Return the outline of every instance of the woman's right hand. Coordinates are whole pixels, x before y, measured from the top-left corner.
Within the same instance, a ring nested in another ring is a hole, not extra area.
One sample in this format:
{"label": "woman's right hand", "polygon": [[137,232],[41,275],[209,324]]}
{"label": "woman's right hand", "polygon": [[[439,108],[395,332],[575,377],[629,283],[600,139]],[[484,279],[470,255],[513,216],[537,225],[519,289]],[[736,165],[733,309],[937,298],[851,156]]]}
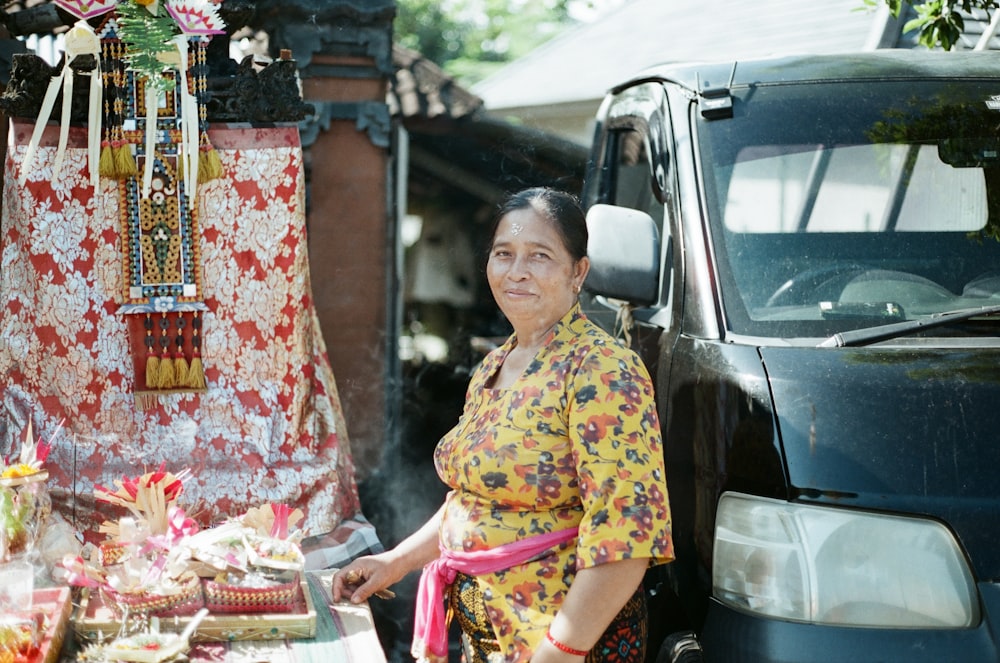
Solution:
{"label": "woman's right hand", "polygon": [[438,534],[444,508],[443,506],[415,532],[391,550],[356,559],[335,573],[333,578],[332,597],[334,601],[349,600],[353,603],[362,603],[377,592],[381,591],[400,580],[410,572],[421,568],[439,555]]}
{"label": "woman's right hand", "polygon": [[374,594],[384,590],[401,579],[407,572],[398,570],[398,561],[392,550],[382,553],[358,558],[336,572],[333,577],[332,590],[332,598],[334,602],[346,600],[356,604],[364,602]]}

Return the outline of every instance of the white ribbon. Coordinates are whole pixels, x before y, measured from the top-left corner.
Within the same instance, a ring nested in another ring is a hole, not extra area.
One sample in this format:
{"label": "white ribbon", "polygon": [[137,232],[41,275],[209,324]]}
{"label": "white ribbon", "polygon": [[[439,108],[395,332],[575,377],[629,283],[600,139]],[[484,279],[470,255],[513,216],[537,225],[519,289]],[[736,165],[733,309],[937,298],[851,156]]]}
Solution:
{"label": "white ribbon", "polygon": [[[177,69],[179,82],[179,100],[180,126],[182,138],[178,147],[178,165],[183,168],[185,193],[189,207],[194,207],[198,174],[199,114],[196,98],[188,89],[187,71],[188,67],[188,41],[186,35],[176,35],[172,41],[177,51],[176,63],[170,51],[161,54],[161,62]],[[146,91],[146,157],[143,181],[143,197],[149,197],[154,166],[157,129],[156,125],[158,97],[155,87],[147,82]]]}
{"label": "white ribbon", "polygon": [[155,159],[155,150],[157,134],[157,124],[159,95],[155,85],[151,81],[147,81],[145,88],[145,104],[146,108],[145,123],[145,155],[142,194],[144,198],[148,198],[150,193]]}
{"label": "white ribbon", "polygon": [[67,34],[65,42],[66,48],[64,65],[59,74],[50,80],[32,135],[27,147],[18,183],[23,186],[33,165],[40,140],[61,89],[63,96],[58,146],[53,166],[52,180],[56,179],[60,173],[68,140],[74,76],[70,65],[78,55],[94,55],[95,67],[89,74],[91,78],[88,112],[88,165],[91,184],[96,190],[99,182],[99,156],[101,129],[101,114],[103,86],[100,65],[100,40],[86,21],[78,21]]}
{"label": "white ribbon", "polygon": [[199,112],[195,96],[189,91],[187,75],[188,65],[188,39],[186,35],[182,34],[176,36],[173,40],[178,52],[180,60],[178,67],[180,87],[180,105],[182,138],[178,162],[183,164],[184,174],[185,194],[189,208],[194,208],[198,180],[199,154]]}

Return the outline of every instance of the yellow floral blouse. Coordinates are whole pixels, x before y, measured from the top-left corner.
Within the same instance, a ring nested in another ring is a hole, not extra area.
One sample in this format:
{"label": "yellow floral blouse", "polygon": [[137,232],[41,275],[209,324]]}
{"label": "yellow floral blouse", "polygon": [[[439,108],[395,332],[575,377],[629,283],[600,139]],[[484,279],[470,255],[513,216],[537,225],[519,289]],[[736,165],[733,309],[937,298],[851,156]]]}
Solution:
{"label": "yellow floral blouse", "polygon": [[470,380],[463,414],[458,423],[438,444],[434,458],[439,476],[453,489],[447,496],[440,536],[446,549],[469,551],[487,549],[546,532],[579,526],[579,538],[549,551],[533,562],[477,578],[506,661],[528,661],[562,602],[577,570],[629,558],[648,558],[653,565],[674,559],[661,438],[650,378],[639,358],[586,318],[577,305],[554,328],[540,352],[514,385],[505,390],[486,387],[516,342],[516,335],[488,355]]}

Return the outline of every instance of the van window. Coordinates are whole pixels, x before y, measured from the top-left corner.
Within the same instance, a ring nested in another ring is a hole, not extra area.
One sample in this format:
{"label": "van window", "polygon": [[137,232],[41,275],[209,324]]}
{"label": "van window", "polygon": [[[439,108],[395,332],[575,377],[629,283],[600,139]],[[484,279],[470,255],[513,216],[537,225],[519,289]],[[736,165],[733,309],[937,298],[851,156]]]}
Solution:
{"label": "van window", "polygon": [[[696,121],[707,212],[727,326],[732,332],[757,336],[824,337],[839,331],[934,315],[945,311],[1000,303],[1000,139],[995,135],[1000,118],[996,103],[1000,90],[995,82],[932,80],[901,82],[823,83],[762,86],[749,90],[734,90],[733,118]],[[996,324],[983,325],[983,333],[997,334]],[[951,329],[939,329],[934,334],[954,333]]]}

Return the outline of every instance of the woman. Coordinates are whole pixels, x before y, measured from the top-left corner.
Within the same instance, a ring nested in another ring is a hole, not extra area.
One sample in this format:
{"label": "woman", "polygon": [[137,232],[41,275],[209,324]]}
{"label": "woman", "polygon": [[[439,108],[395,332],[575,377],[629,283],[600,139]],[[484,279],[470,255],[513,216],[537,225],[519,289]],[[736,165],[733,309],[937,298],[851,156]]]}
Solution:
{"label": "woman", "polygon": [[636,355],[586,319],[577,300],[589,267],[585,216],[573,196],[540,187],[515,194],[501,207],[494,224],[486,272],[493,296],[515,331],[503,345],[489,354],[470,380],[464,411],[458,423],[439,443],[434,457],[438,473],[452,489],[441,509],[422,528],[389,551],[356,560],[334,575],[333,598],[360,602],[422,566],[413,652],[418,660],[446,661],[447,653],[444,595],[461,626],[467,662],[639,661],[644,660],[646,611],[641,583],[646,567],[673,559],[660,433],[650,378]]}

